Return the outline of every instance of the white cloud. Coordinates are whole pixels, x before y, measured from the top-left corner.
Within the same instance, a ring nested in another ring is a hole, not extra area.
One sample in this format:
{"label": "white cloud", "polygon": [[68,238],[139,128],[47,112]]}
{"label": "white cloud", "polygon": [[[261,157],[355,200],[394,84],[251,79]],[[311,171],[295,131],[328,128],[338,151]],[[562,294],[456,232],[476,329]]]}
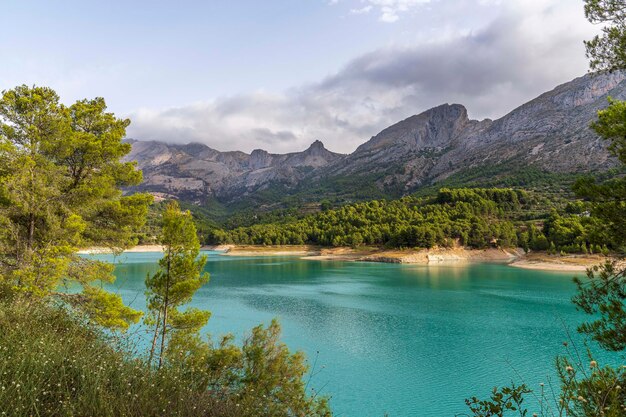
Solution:
{"label": "white cloud", "polygon": [[431,0],[362,0],[362,3],[367,3],[367,6],[357,10],[367,10],[367,12],[375,8],[380,12],[379,20],[386,23],[392,23],[400,19],[400,15],[417,7],[431,2]]}
{"label": "white cloud", "polygon": [[[393,23],[400,19],[400,15],[422,5],[432,2],[434,0],[360,0],[361,7],[350,8],[350,14],[366,14],[375,9],[379,12],[379,21],[387,23]],[[340,0],[329,0],[328,4],[333,5],[339,4]],[[495,0],[477,0],[482,3],[486,1],[489,2]]]}
{"label": "white cloud", "polygon": [[372,10],[373,6],[369,5],[361,8],[356,9],[352,9],[351,8],[350,13],[355,14],[364,14],[368,13]]}
{"label": "white cloud", "polygon": [[388,8],[382,8],[381,11],[381,15],[379,19],[381,21],[387,23],[392,23],[400,19],[397,12],[392,9]]}

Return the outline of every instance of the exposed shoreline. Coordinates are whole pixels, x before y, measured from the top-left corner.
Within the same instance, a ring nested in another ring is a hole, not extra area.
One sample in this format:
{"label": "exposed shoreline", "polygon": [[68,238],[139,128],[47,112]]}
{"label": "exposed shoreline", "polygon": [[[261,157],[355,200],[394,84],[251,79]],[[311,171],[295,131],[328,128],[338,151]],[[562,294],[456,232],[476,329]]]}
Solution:
{"label": "exposed shoreline", "polygon": [[529,253],[510,263],[510,266],[527,269],[538,270],[566,271],[571,272],[584,272],[589,267],[603,263],[607,260],[607,257],[600,255],[567,255],[563,256],[555,255],[549,255],[545,253]]}
{"label": "exposed shoreline", "polygon": [[536,270],[570,272],[584,272],[588,267],[599,264],[605,261],[606,257],[599,255],[550,255],[544,252],[531,253],[525,254],[522,249],[467,249],[459,247],[453,248],[390,250],[376,248],[325,248],[305,245],[297,246],[269,246],[221,245],[212,247],[206,247],[206,249],[223,251],[225,256],[298,256],[303,259],[325,261],[352,261],[432,265],[447,263],[472,262],[482,262],[505,263],[513,267]]}
{"label": "exposed shoreline", "polygon": [[[163,252],[163,247],[160,245],[138,245],[136,246],[125,250],[122,252],[131,253],[144,253],[159,252]],[[111,248],[103,247],[91,247],[81,249],[76,253],[81,254],[110,254],[114,253]]]}
{"label": "exposed shoreline", "polygon": [[[303,259],[321,261],[351,261],[407,264],[434,265],[448,263],[476,262],[499,263],[505,263],[512,267],[536,270],[570,272],[584,272],[588,267],[602,263],[606,258],[600,255],[549,255],[543,252],[525,254],[521,249],[467,249],[459,247],[451,248],[419,249],[402,249],[392,250],[370,247],[356,249],[347,247],[329,248],[307,245],[264,246],[243,245],[220,245],[216,246],[202,246],[203,250],[221,251],[224,256],[248,257],[255,256],[297,256]],[[159,245],[139,245],[124,251],[128,253],[147,253],[162,252],[163,248]],[[100,254],[113,253],[109,248],[93,247],[80,250],[79,254]]]}

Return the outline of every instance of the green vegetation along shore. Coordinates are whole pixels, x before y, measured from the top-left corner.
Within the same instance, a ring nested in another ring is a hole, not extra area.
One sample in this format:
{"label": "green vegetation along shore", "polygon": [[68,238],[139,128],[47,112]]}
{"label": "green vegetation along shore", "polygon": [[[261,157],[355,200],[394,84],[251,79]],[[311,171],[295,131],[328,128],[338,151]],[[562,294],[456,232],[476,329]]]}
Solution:
{"label": "green vegetation along shore", "polygon": [[506,189],[464,189],[440,189],[434,197],[426,198],[407,197],[399,200],[376,200],[365,203],[357,203],[292,220],[254,225],[227,230],[211,229],[205,242],[211,244],[272,245],[297,245],[308,244],[329,247],[343,247],[377,246],[389,248],[425,248],[462,246],[475,249],[494,247],[507,248],[521,247],[526,250],[547,251],[551,253],[585,253],[606,254],[618,246],[604,233],[603,224],[590,214],[590,205],[582,201],[573,201],[566,204],[560,212],[550,208],[545,200],[534,194],[520,190]]}

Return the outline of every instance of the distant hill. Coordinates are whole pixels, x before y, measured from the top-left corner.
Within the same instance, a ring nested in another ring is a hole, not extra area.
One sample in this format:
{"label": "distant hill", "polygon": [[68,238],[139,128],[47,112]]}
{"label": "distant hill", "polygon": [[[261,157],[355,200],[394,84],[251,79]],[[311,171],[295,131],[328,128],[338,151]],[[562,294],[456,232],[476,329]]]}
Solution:
{"label": "distant hill", "polygon": [[626,76],[622,73],[583,76],[560,86],[519,107],[498,120],[469,120],[465,106],[458,104],[445,104],[408,118],[385,129],[347,156],[328,151],[320,141],[316,141],[305,151],[286,154],[273,154],[258,149],[249,154],[241,152],[220,152],[202,144],[174,145],[165,143],[129,140],[134,145],[126,160],[136,160],[144,173],[144,182],[138,189],[176,197],[199,205],[208,200],[217,201],[226,206],[246,207],[256,204],[270,204],[291,199],[303,202],[331,198],[353,200],[406,195],[424,186],[452,180],[494,183],[533,171],[548,174],[565,174],[604,171],[618,164],[607,153],[607,145],[588,128],[599,109],[606,107],[608,95],[626,101]]}

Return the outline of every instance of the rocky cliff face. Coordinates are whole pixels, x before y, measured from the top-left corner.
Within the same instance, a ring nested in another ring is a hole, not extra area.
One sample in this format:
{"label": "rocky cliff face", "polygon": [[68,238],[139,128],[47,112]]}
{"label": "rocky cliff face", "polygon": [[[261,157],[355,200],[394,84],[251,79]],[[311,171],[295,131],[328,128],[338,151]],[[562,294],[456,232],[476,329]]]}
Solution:
{"label": "rocky cliff face", "polygon": [[408,189],[411,185],[411,178],[427,179],[437,160],[448,152],[458,143],[462,142],[461,137],[480,130],[489,125],[491,121],[480,122],[469,119],[466,108],[458,104],[445,104],[409,118],[387,128],[362,145],[354,152],[341,160],[329,165],[323,172],[323,176],[352,175],[363,173],[371,174],[378,172],[401,171],[405,173],[402,177],[391,175],[384,177],[380,185],[384,187],[386,182],[399,179],[405,183]]}
{"label": "rocky cliff face", "polygon": [[560,86],[521,106],[500,119],[486,125],[482,129],[464,134],[451,151],[444,156],[434,169],[433,174],[446,176],[450,174],[449,167],[450,162],[456,165],[455,170],[467,166],[500,163],[516,158],[527,164],[534,165],[553,172],[571,172],[588,171],[605,167],[610,163],[605,143],[589,129],[589,125],[596,117],[597,111],[607,106],[607,97],[612,96],[619,99],[626,99],[626,81],[623,73],[616,73],[599,76],[587,75]]}
{"label": "rocky cliff face", "polygon": [[[533,166],[551,172],[586,172],[606,169],[616,164],[606,151],[606,144],[587,128],[599,109],[606,107],[608,95],[626,101],[626,77],[622,72],[595,76],[587,75],[560,86],[521,106],[498,120],[469,120],[466,108],[458,104],[445,104],[411,117],[385,129],[365,143],[349,156],[329,152],[320,141],[315,141],[306,151],[281,155],[271,154],[263,150],[255,150],[250,155],[240,152],[219,152],[201,144],[169,145],[163,143],[133,141],[133,149],[127,160],[137,160],[146,180],[140,189],[160,192],[198,201],[205,197],[214,196],[226,202],[232,202],[278,184],[286,191],[339,178],[373,178],[380,189],[399,186],[408,192],[424,184],[435,182],[462,171],[483,166],[514,164],[518,166]],[[350,187],[350,181],[342,181],[343,187]]]}
{"label": "rocky cliff face", "polygon": [[344,156],[328,151],[320,141],[315,141],[306,151],[279,155],[258,149],[249,154],[241,152],[220,152],[202,144],[172,145],[151,141],[136,141],[131,139],[132,150],[125,160],[136,161],[144,174],[144,183],[136,189],[164,194],[199,202],[204,197],[211,196],[226,197],[234,199],[262,189],[272,183],[279,182],[294,185],[304,178],[310,171],[324,166]]}

